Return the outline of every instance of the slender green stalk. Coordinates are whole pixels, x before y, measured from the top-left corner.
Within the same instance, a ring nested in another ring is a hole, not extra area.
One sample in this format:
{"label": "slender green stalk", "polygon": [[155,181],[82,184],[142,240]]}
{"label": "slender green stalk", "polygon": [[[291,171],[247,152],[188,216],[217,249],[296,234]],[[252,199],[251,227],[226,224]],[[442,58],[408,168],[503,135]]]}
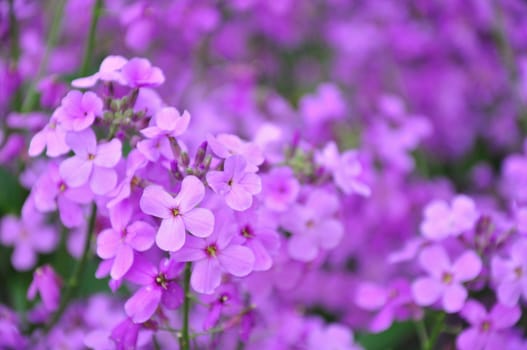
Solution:
{"label": "slender green stalk", "polygon": [[79,73],[80,76],[86,76],[89,72],[90,62],[93,58],[93,53],[95,45],[96,30],[99,18],[102,12],[103,2],[102,0],[96,0],[92,10],[92,14],[91,19],[88,37],[86,41],[85,46],[83,58],[81,66]]}
{"label": "slender green stalk", "polygon": [[425,348],[426,345],[429,341],[429,339],[425,325],[423,320],[422,319],[420,320],[415,322],[415,324],[417,332],[418,337],[420,342],[421,348]]}
{"label": "slender green stalk", "polygon": [[444,322],[446,315],[446,314],[442,312],[437,315],[437,316],[433,327],[431,331],[430,336],[428,340],[423,348],[423,350],[433,350],[442,331],[444,327]]}
{"label": "slender green stalk", "polygon": [[58,0],[55,9],[50,30],[48,36],[45,52],[41,61],[35,78],[28,87],[28,91],[22,105],[21,112],[24,113],[30,112],[36,105],[38,95],[35,86],[41,78],[47,68],[50,53],[55,46],[58,38],[62,21],[65,3],[65,0]]}
{"label": "slender green stalk", "polygon": [[92,203],[91,212],[86,235],[84,243],[82,255],[76,266],[74,271],[67,282],[65,291],[58,309],[49,323],[45,326],[45,331],[49,331],[60,319],[69,303],[70,299],[74,296],[78,288],[80,279],[84,272],[87,260],[92,237],[94,231],[97,212],[97,208],[95,203]]}
{"label": "slender green stalk", "polygon": [[180,343],[181,345],[181,350],[190,350],[190,343],[189,320],[190,306],[191,298],[189,297],[190,289],[191,266],[190,262],[185,265],[183,286],[184,290],[183,318]]}
{"label": "slender green stalk", "polygon": [[19,28],[17,19],[15,15],[14,0],[9,0],[9,22],[10,44],[10,53],[11,59],[13,63],[17,64],[20,56],[19,35]]}

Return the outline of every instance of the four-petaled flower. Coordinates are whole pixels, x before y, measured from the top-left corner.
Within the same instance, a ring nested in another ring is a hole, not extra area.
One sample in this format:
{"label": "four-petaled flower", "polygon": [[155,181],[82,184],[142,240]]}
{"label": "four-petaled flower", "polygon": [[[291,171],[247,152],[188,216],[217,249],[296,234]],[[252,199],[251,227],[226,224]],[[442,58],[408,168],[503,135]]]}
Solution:
{"label": "four-petaled flower", "polygon": [[180,192],[174,197],[167,192],[160,186],[155,185],[149,186],[145,189],[140,200],[140,205],[141,209],[144,213],[163,219],[157,232],[156,239],[156,243],[159,248],[166,251],[177,251],[185,244],[186,230],[198,237],[207,237],[212,233],[214,225],[214,216],[210,210],[196,207],[203,199],[205,195],[205,188],[201,181],[195,176],[188,176],[183,179]]}
{"label": "four-petaled flower", "polygon": [[416,304],[423,306],[429,306],[441,299],[443,309],[450,313],[457,312],[462,309],[468,294],[462,283],[475,279],[479,274],[482,268],[482,262],[478,255],[472,251],[465,251],[452,265],[445,249],[442,246],[437,245],[424,248],[419,256],[419,263],[424,270],[429,273],[429,277],[422,277],[416,280],[412,285],[412,293]]}

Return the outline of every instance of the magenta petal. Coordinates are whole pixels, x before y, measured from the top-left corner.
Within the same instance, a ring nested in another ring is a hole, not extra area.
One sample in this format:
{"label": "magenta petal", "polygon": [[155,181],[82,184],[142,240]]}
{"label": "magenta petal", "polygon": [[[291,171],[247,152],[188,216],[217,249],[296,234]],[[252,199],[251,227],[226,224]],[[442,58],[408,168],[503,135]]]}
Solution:
{"label": "magenta petal", "polygon": [[416,280],[412,285],[412,291],[413,297],[417,305],[424,306],[428,306],[436,302],[440,297],[443,291],[443,287],[440,282],[432,278],[426,277]]}
{"label": "magenta petal", "polygon": [[255,259],[254,255],[250,249],[246,247],[238,245],[231,245],[219,252],[218,259],[222,267],[230,273],[235,276],[239,277],[243,277],[249,274],[253,269]]}
{"label": "magenta petal", "polygon": [[381,332],[387,329],[392,325],[394,318],[394,309],[389,307],[383,309],[374,317],[370,323],[369,328],[370,331],[376,333]]}
{"label": "magenta petal", "polygon": [[262,188],[261,178],[256,174],[254,173],[246,173],[243,177],[239,183],[239,185],[241,185],[243,189],[250,193],[254,195],[260,193]]}
{"label": "magenta petal", "polygon": [[36,255],[32,248],[28,244],[24,243],[19,243],[14,249],[12,254],[11,259],[13,266],[16,270],[22,271],[26,271],[31,269],[36,263]]}
{"label": "magenta petal", "polygon": [[74,156],[63,161],[60,165],[60,174],[68,186],[75,187],[79,187],[86,183],[87,183],[93,168],[93,163],[91,162],[76,156]]}
{"label": "magenta petal", "polygon": [[156,243],[159,248],[166,251],[176,251],[180,249],[185,242],[186,235],[185,231],[185,227],[183,221],[180,216],[176,217],[168,218],[163,220],[160,226],[156,236]]}
{"label": "magenta petal", "polygon": [[66,143],[77,155],[85,157],[89,154],[95,154],[97,150],[97,141],[95,133],[92,129],[89,128],[79,132],[68,132],[65,139]]}
{"label": "magenta petal", "polygon": [[513,306],[517,304],[520,297],[522,291],[521,284],[517,281],[505,281],[500,284],[497,289],[497,296],[499,301],[503,304],[509,306]]}
{"label": "magenta petal", "polygon": [[513,326],[517,323],[521,316],[521,309],[517,306],[511,307],[503,305],[498,303],[492,309],[490,313],[490,317],[492,321],[491,321],[495,329],[505,329],[509,328]]}
{"label": "magenta petal", "polygon": [[244,189],[244,188],[239,185],[235,185],[231,187],[231,189],[225,196],[225,200],[227,204],[231,209],[239,211],[243,211],[248,209],[251,207],[253,199],[251,194]]}
{"label": "magenta petal", "polygon": [[207,237],[211,235],[213,231],[215,221],[214,216],[210,210],[202,208],[197,208],[185,213],[182,217],[186,228],[189,232],[198,237]]}
{"label": "magenta petal", "polygon": [[120,140],[114,139],[109,142],[99,145],[94,159],[94,163],[98,166],[110,168],[115,166],[121,158],[121,150],[122,146]]}
{"label": "magenta petal", "polygon": [[179,262],[186,262],[200,260],[208,258],[205,252],[206,241],[192,236],[186,238],[184,246],[178,251],[171,254],[171,258]]}
{"label": "magenta petal", "polygon": [[355,297],[355,303],[360,307],[367,310],[378,310],[386,303],[387,299],[387,294],[385,289],[371,283],[362,283],[358,288]]}
{"label": "magenta petal", "polygon": [[205,195],[205,188],[203,184],[197,177],[193,176],[186,176],[182,182],[181,189],[179,193],[175,198],[182,213],[186,213],[198,205],[203,199]]}
{"label": "magenta petal", "polygon": [[475,252],[471,251],[467,251],[457,259],[453,265],[452,269],[455,275],[455,279],[463,282],[471,280],[477,277],[481,270],[482,266],[481,260]]}
{"label": "magenta petal", "polygon": [[90,182],[90,188],[94,194],[98,195],[102,195],[106,194],[115,188],[117,181],[117,175],[115,171],[116,170],[94,166]]}
{"label": "magenta petal", "polygon": [[254,239],[247,242],[246,245],[253,253],[255,258],[254,267],[254,271],[265,271],[271,268],[273,261],[268,251],[259,240]]}
{"label": "magenta petal", "polygon": [[138,290],[125,304],[125,311],[128,316],[132,319],[134,323],[141,323],[145,322],[150,319],[156,310],[161,300],[162,294],[161,290],[154,288],[151,286],[147,286]]}
{"label": "magenta petal", "polygon": [[172,282],[173,283],[169,283],[166,290],[164,290],[162,297],[162,304],[167,308],[172,310],[176,309],[183,303],[184,297],[184,293],[182,288],[176,283]]}
{"label": "magenta petal", "polygon": [[461,316],[466,320],[472,325],[479,325],[487,316],[487,312],[485,308],[480,303],[473,300],[466,301],[466,303],[461,312]]}
{"label": "magenta petal", "polygon": [[99,234],[97,238],[97,254],[100,258],[105,259],[113,258],[114,257],[121,242],[120,235],[112,229],[106,229]]}
{"label": "magenta petal", "polygon": [[463,350],[486,349],[486,338],[483,333],[479,332],[476,327],[470,328],[464,331],[457,337],[456,342],[457,347],[459,350]]}
{"label": "magenta petal", "polygon": [[444,271],[450,269],[450,261],[448,256],[446,252],[442,247],[438,245],[427,247],[422,250],[419,256],[419,260],[421,267],[433,276],[437,278],[441,278]]}
{"label": "magenta petal", "polygon": [[444,292],[442,300],[443,305],[445,312],[452,313],[460,311],[463,307],[465,303],[468,294],[465,288],[460,284],[454,283],[444,289]]}
{"label": "magenta petal", "polygon": [[111,278],[117,280],[122,278],[130,268],[132,266],[134,258],[133,250],[128,245],[121,244],[118,248],[113,263],[112,268],[110,272]]}
{"label": "magenta petal", "polygon": [[138,251],[144,251],[149,249],[153,245],[155,238],[155,230],[152,226],[145,222],[141,221],[136,221],[127,227],[127,243],[134,249]]}
{"label": "magenta petal", "polygon": [[221,271],[219,267],[218,263],[216,259],[206,259],[194,263],[191,278],[191,285],[194,290],[200,293],[207,294],[211,294],[214,292],[215,288],[219,286],[221,282]]}
{"label": "magenta petal", "polygon": [[37,155],[41,154],[46,146],[46,138],[48,131],[45,129],[35,134],[31,140],[28,151],[28,154],[32,157],[39,156]]}
{"label": "magenta petal", "polygon": [[78,204],[74,203],[68,199],[64,196],[59,196],[57,199],[58,209],[61,221],[66,227],[70,228],[77,227],[84,222],[84,217],[82,209]]}
{"label": "magenta petal", "polygon": [[315,242],[309,237],[302,235],[295,235],[290,238],[288,245],[288,252],[291,257],[299,261],[306,262],[314,260],[318,254],[318,248]]}
{"label": "magenta petal", "polygon": [[213,191],[221,195],[222,195],[227,192],[230,188],[227,184],[228,180],[229,180],[225,173],[220,171],[211,171],[206,174],[207,183],[211,188]]}
{"label": "magenta petal", "polygon": [[140,200],[140,207],[142,211],[146,214],[165,219],[172,216],[171,209],[176,206],[174,199],[160,186],[154,185],[146,187]]}

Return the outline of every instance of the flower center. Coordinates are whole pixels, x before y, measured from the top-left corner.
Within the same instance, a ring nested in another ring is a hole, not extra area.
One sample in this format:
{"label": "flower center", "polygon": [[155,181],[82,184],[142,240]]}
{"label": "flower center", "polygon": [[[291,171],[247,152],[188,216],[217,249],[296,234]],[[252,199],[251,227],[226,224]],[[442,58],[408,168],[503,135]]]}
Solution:
{"label": "flower center", "polygon": [[95,156],[95,155],[90,153],[89,155],[88,153],[88,160],[94,160]]}
{"label": "flower center", "polygon": [[174,217],[178,217],[176,216],[180,215],[180,211],[179,208],[173,208],[172,207],[171,212]]}
{"label": "flower center", "polygon": [[155,283],[160,286],[164,289],[166,290],[167,289],[168,281],[165,275],[161,273],[155,277]]}
{"label": "flower center", "polygon": [[447,285],[451,284],[453,280],[453,276],[452,274],[448,272],[444,272],[442,276],[442,282]]}
{"label": "flower center", "polygon": [[232,186],[233,184],[233,179],[229,179],[231,180],[227,180],[229,181],[227,182],[228,186]]}
{"label": "flower center", "polygon": [[205,253],[210,257],[216,257],[218,249],[217,245],[216,244],[212,244],[208,246],[207,246],[205,250]]}
{"label": "flower center", "polygon": [[247,225],[248,226],[243,227],[241,231],[241,235],[244,237],[248,239],[252,238],[254,236],[251,228]]}
{"label": "flower center", "polygon": [[487,321],[482,322],[481,327],[481,331],[484,332],[488,332],[490,330],[491,326],[491,325],[490,321],[486,320]]}
{"label": "flower center", "polygon": [[59,190],[60,192],[64,192],[67,188],[66,184],[62,182],[61,182],[59,186]]}
{"label": "flower center", "polygon": [[523,274],[523,270],[521,266],[519,266],[514,269],[515,276],[519,279],[522,278]]}
{"label": "flower center", "polygon": [[224,304],[229,300],[229,296],[225,294],[224,294],[220,296],[219,301],[220,303]]}
{"label": "flower center", "polygon": [[305,224],[307,228],[313,228],[315,225],[315,221],[313,219],[309,219],[306,223],[307,224]]}

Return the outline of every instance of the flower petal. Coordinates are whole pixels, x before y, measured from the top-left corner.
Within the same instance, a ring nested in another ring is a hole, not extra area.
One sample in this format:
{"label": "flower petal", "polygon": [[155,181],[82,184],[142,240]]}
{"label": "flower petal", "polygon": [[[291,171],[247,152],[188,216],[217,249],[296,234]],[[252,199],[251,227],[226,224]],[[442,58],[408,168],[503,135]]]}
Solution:
{"label": "flower petal", "polygon": [[253,270],[254,262],[255,258],[253,252],[248,248],[243,246],[237,245],[232,245],[219,252],[218,259],[222,267],[230,273],[235,276],[239,277],[243,277],[249,274]]}
{"label": "flower petal", "polygon": [[167,218],[163,220],[160,226],[156,236],[156,243],[159,248],[166,251],[177,251],[184,245],[186,236],[184,224],[182,218],[178,216],[178,217]]}
{"label": "flower petal", "polygon": [[187,230],[194,235],[198,237],[207,237],[211,235],[213,231],[215,219],[213,214],[210,210],[203,208],[196,208],[182,215],[183,221]]}

